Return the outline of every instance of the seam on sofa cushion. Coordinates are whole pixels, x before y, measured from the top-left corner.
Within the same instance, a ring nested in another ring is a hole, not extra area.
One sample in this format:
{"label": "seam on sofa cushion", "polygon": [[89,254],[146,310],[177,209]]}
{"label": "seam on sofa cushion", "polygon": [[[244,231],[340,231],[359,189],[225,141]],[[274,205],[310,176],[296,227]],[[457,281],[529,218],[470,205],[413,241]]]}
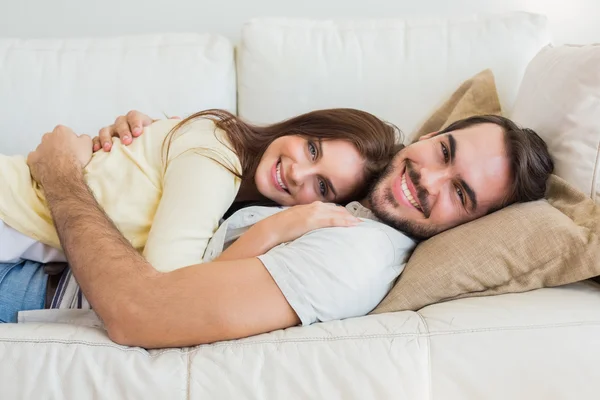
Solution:
{"label": "seam on sofa cushion", "polygon": [[583,326],[600,326],[600,321],[582,321],[578,322],[560,323],[552,324],[536,325],[508,326],[497,328],[492,327],[490,328],[484,328],[468,329],[453,331],[446,331],[430,332],[428,336],[434,336],[453,335],[460,334],[483,333],[493,332],[529,330],[539,330],[551,328],[565,328]]}
{"label": "seam on sofa cushion", "polygon": [[186,354],[187,370],[186,385],[185,396],[186,400],[190,400],[191,398],[191,359],[189,350]]}
{"label": "seam on sofa cushion", "polygon": [[70,340],[62,340],[52,339],[48,340],[32,339],[12,339],[0,338],[0,343],[15,343],[80,345],[94,347],[105,347],[123,351],[136,351],[153,359],[161,354],[174,352],[181,354],[193,354],[202,350],[207,347],[211,348],[232,347],[245,347],[261,345],[286,344],[291,344],[345,341],[348,340],[361,341],[383,339],[392,339],[404,337],[419,337],[482,333],[492,332],[538,330],[552,328],[565,328],[581,326],[600,326],[600,321],[581,321],[577,322],[537,325],[528,325],[486,328],[467,329],[454,331],[444,331],[420,333],[381,334],[365,335],[356,335],[338,336],[327,338],[302,338],[254,341],[244,343],[236,342],[227,342],[201,345],[193,348],[179,349],[170,349],[154,351],[151,353],[139,347],[127,347],[105,343],[96,343],[84,341]]}
{"label": "seam on sofa cushion", "polygon": [[503,327],[480,328],[451,331],[444,331],[420,333],[377,334],[369,335],[356,335],[338,336],[326,338],[305,338],[266,340],[255,341],[243,343],[237,342],[228,342],[200,345],[192,349],[191,352],[196,352],[206,347],[246,347],[261,344],[273,344],[323,342],[331,342],[349,340],[396,339],[394,338],[410,337],[437,336],[446,335],[480,333],[520,330],[535,330],[553,328],[573,327],[580,326],[600,326],[600,320],[598,321],[583,321],[552,324],[511,326]]}
{"label": "seam on sofa cushion", "polygon": [[427,400],[432,398],[433,389],[432,367],[431,348],[430,337],[429,333],[430,333],[428,325],[426,320],[418,310],[416,313],[421,321],[424,327],[427,334],[426,338],[427,350],[427,363],[428,371],[427,376],[428,380],[427,395]]}
{"label": "seam on sofa cushion", "polygon": [[174,348],[175,349],[152,350],[152,353],[145,349],[138,347],[130,347],[109,343],[101,343],[77,340],[46,339],[10,338],[12,339],[0,338],[0,344],[4,343],[45,344],[57,344],[72,345],[72,344],[91,347],[108,348],[126,352],[137,352],[150,358],[155,358],[167,353],[178,353],[183,354],[188,351],[186,350]]}

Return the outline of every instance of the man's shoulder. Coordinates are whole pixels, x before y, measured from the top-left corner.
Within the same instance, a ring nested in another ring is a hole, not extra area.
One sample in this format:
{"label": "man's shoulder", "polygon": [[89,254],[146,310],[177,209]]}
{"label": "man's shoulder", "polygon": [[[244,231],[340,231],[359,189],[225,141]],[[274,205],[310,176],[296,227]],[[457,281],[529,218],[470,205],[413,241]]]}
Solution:
{"label": "man's shoulder", "polygon": [[390,240],[396,244],[405,244],[411,247],[416,246],[416,241],[412,238],[404,233],[388,225],[376,220],[367,219],[362,221],[367,228],[379,231],[387,236]]}
{"label": "man's shoulder", "polygon": [[373,256],[377,255],[394,254],[394,259],[404,259],[412,250],[416,244],[414,240],[402,233],[380,222],[368,219],[362,219],[361,223],[352,227],[334,227],[318,229],[310,232],[297,240],[304,242],[308,242],[312,248],[320,248],[325,252],[355,254],[359,253]]}
{"label": "man's shoulder", "polygon": [[412,249],[416,245],[416,241],[404,233],[381,222],[370,209],[362,205],[360,202],[355,201],[350,203],[346,206],[346,209],[355,216],[362,219],[364,221],[365,225],[372,229],[376,230],[387,236],[393,244],[397,247]]}
{"label": "man's shoulder", "polygon": [[[371,215],[364,214],[366,208],[356,204],[356,210],[352,209],[353,203],[345,207],[354,215],[361,218],[362,222],[355,227],[332,227],[319,229],[309,232],[295,241],[310,242],[311,246],[318,248],[322,247],[334,251],[346,249],[361,251],[366,251],[376,248],[393,248],[395,252],[402,255],[413,250],[416,243],[413,239],[401,232],[385,224],[373,219]],[[247,228],[261,220],[269,217],[290,207],[277,206],[273,207],[257,206],[250,206],[237,211],[227,219],[220,229],[233,232]]]}
{"label": "man's shoulder", "polygon": [[[306,235],[310,234],[328,237],[342,236],[351,239],[355,237],[363,238],[370,233],[376,236],[380,234],[387,236],[392,243],[396,246],[400,245],[410,247],[415,246],[415,241],[404,233],[376,220],[370,211],[356,202],[352,202],[346,207],[351,213],[362,220],[362,223],[354,227],[334,227],[318,229],[310,232]],[[283,206],[250,206],[241,209],[232,214],[227,220],[229,230],[252,225],[261,220],[269,217],[288,208]]]}

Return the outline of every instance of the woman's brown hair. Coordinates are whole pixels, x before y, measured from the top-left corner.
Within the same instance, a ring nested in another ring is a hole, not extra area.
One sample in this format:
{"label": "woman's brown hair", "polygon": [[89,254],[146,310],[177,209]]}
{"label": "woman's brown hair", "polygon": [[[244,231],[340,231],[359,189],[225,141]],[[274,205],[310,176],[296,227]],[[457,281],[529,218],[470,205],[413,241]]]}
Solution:
{"label": "woman's brown hair", "polygon": [[167,147],[167,157],[173,134],[179,129],[194,119],[205,118],[213,120],[217,128],[224,130],[227,134],[233,150],[239,157],[243,173],[237,173],[232,166],[227,166],[213,157],[215,161],[220,163],[231,172],[243,180],[252,179],[262,156],[269,145],[281,136],[298,135],[308,138],[326,140],[345,140],[354,145],[365,160],[364,171],[366,182],[350,195],[350,199],[358,199],[365,195],[368,187],[383,170],[398,150],[397,143],[401,142],[401,133],[394,125],[387,123],[367,112],[345,108],[336,108],[309,112],[277,123],[261,126],[251,124],[225,110],[215,109],[198,112],[186,118],[173,128],[165,140]]}

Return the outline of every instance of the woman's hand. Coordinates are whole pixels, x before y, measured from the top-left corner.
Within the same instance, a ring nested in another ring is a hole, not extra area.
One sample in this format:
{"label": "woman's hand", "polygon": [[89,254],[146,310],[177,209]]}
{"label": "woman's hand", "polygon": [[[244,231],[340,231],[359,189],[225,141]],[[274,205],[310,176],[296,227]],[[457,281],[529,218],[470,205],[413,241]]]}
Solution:
{"label": "woman's hand", "polygon": [[[119,116],[112,125],[103,128],[99,131],[99,135],[93,138],[93,151],[95,152],[101,149],[105,151],[110,151],[112,147],[112,137],[119,137],[124,145],[128,145],[132,143],[134,138],[141,135],[144,127],[151,125],[155,120],[148,116],[138,111],[132,110],[125,115]],[[177,119],[179,117],[172,117]]]}
{"label": "woman's hand", "polygon": [[332,203],[325,203],[318,201],[310,204],[294,206],[261,221],[254,225],[262,225],[263,230],[272,232],[271,241],[273,247],[296,239],[313,230],[330,227],[347,227],[354,226],[362,221],[353,215],[344,207],[336,205]]}
{"label": "woman's hand", "polygon": [[330,227],[350,227],[358,224],[362,221],[351,214],[343,207],[330,203],[315,202],[310,204],[295,206],[280,212],[257,223],[253,226],[214,261],[221,261],[234,260],[255,257],[263,254],[279,244],[292,241],[313,230]]}

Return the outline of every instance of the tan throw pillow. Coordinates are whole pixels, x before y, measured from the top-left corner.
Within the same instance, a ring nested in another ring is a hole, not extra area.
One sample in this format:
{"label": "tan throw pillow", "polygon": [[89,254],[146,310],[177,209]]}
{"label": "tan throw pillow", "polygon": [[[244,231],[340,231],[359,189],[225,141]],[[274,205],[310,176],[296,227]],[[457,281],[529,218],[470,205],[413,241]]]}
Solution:
{"label": "tan throw pillow", "polygon": [[418,245],[401,276],[391,291],[373,313],[379,313],[406,310],[416,310],[433,303],[467,297],[484,296],[527,291],[543,287],[557,286],[587,279],[600,274],[600,206],[558,177],[552,176],[549,182],[546,200],[514,205],[482,218],[438,235]]}
{"label": "tan throw pillow", "polygon": [[501,115],[501,107],[496,88],[494,76],[490,69],[486,69],[473,77],[462,83],[460,87],[452,94],[450,98],[437,109],[423,124],[420,129],[411,136],[413,141],[418,140],[423,135],[441,130],[445,128],[452,123],[464,118],[476,115]]}

